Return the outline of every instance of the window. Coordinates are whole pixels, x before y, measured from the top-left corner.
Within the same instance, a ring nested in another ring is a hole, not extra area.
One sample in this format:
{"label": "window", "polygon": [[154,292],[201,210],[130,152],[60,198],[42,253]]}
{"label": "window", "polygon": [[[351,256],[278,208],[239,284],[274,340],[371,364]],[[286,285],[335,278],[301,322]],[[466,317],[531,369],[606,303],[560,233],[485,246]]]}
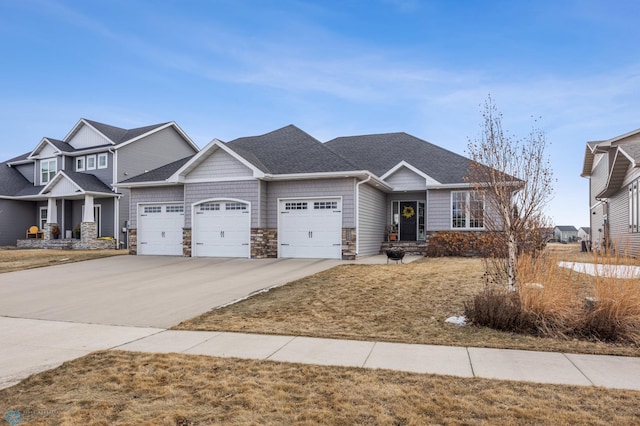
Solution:
{"label": "window", "polygon": [[200,211],[215,211],[220,210],[220,203],[204,203],[199,206]]}
{"label": "window", "polygon": [[640,212],[639,188],[640,184],[640,180],[636,180],[629,185],[629,228],[630,232],[639,232]]}
{"label": "window", "polygon": [[245,210],[247,209],[247,205],[243,203],[233,202],[227,202],[225,205],[225,210]]}
{"label": "window", "polygon": [[162,207],[160,206],[145,206],[144,209],[144,213],[146,214],[161,213],[162,211]]}
{"label": "window", "polygon": [[470,191],[453,191],[451,196],[452,202],[452,228],[469,229],[480,229],[484,228],[484,197],[482,193]]}
{"label": "window", "polygon": [[166,212],[169,213],[183,213],[184,211],[184,206],[182,205],[173,205],[169,206],[166,206]]}
{"label": "window", "polygon": [[77,157],[76,160],[76,171],[84,171],[85,169],[85,157]]}
{"label": "window", "polygon": [[40,211],[39,224],[40,228],[38,228],[42,231],[44,231],[48,218],[48,208],[46,207],[40,207]]}
{"label": "window", "polygon": [[286,202],[285,205],[285,210],[307,210],[307,202]]}
{"label": "window", "polygon": [[106,153],[102,153],[97,155],[97,165],[98,169],[104,169],[108,167],[108,154]]}
{"label": "window", "polygon": [[96,168],[96,155],[86,156],[86,170],[95,170]]}
{"label": "window", "polygon": [[53,158],[55,159],[41,160],[40,164],[41,172],[41,184],[45,184],[49,182],[57,172],[57,159]]}
{"label": "window", "polygon": [[336,201],[320,201],[318,202],[314,202],[314,209],[317,210],[326,210],[324,209],[334,210],[338,208],[338,202]]}

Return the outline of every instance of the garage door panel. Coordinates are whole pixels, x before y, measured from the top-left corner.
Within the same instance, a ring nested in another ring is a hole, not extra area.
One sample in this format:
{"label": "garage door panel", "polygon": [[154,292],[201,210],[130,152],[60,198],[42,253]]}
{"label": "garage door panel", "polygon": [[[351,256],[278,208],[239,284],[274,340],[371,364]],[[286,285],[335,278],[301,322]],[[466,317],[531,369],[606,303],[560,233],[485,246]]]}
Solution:
{"label": "garage door panel", "polygon": [[182,255],[182,247],[183,243],[182,228],[184,224],[184,209],[182,205],[174,204],[165,205],[160,203],[159,205],[151,205],[141,206],[138,221],[138,254],[143,255]]}
{"label": "garage door panel", "polygon": [[341,200],[328,198],[320,200],[289,200],[280,202],[280,227],[279,231],[280,239],[280,257],[305,258],[341,258],[341,243],[342,223]]}
{"label": "garage door panel", "polygon": [[249,204],[229,201],[219,201],[206,203],[193,207],[197,210],[195,215],[194,232],[195,256],[202,257],[250,257],[250,221]]}

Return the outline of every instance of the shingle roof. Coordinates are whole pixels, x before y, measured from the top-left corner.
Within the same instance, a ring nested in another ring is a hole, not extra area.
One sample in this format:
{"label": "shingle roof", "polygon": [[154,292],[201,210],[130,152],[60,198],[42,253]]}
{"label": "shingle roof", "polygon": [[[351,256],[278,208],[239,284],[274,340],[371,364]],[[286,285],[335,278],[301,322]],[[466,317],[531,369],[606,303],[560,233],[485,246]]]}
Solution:
{"label": "shingle roof", "polygon": [[327,147],[356,165],[359,169],[368,170],[380,177],[399,163],[405,161],[439,182],[444,184],[459,183],[465,182],[471,160],[423,140],[403,132],[396,133],[378,134],[336,138],[326,143]]}
{"label": "shingle roof", "polygon": [[125,129],[86,119],[84,120],[116,144],[119,144],[128,141],[164,125],[169,123],[162,123],[138,128],[132,129]]}
{"label": "shingle roof", "polygon": [[95,176],[91,174],[86,173],[82,173],[66,170],[63,172],[72,180],[82,189],[87,192],[99,192],[113,194],[114,192],[111,188]]}
{"label": "shingle roof", "polygon": [[557,229],[563,232],[577,232],[577,229],[573,226],[556,226]]}
{"label": "shingle roof", "polygon": [[357,169],[351,162],[332,151],[324,144],[293,125],[287,126],[263,135],[236,139],[228,143],[227,146],[242,156],[265,173],[283,174],[329,172],[340,171],[352,171]]}
{"label": "shingle roof", "polygon": [[632,143],[628,144],[622,145],[619,147],[626,153],[633,158],[636,163],[640,163],[640,143]]}
{"label": "shingle roof", "polygon": [[120,183],[152,182],[158,182],[163,181],[167,179],[171,176],[192,158],[194,156],[189,156],[169,164],[134,177],[125,180]]}
{"label": "shingle roof", "polygon": [[7,162],[3,163],[0,163],[0,195],[5,196],[15,196],[24,191],[30,188],[33,188],[33,184],[31,183],[14,168],[8,166]]}

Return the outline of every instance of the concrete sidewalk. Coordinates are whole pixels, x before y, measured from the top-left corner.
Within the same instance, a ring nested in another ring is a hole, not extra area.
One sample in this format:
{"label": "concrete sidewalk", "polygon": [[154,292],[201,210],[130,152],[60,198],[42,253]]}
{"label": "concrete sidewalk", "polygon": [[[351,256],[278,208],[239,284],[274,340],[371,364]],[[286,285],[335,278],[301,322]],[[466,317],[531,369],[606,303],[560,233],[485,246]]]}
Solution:
{"label": "concrete sidewalk", "polygon": [[610,388],[640,390],[640,358],[612,356],[583,355],[511,350],[408,344],[221,332],[178,331],[150,328],[114,326],[0,317],[0,340],[2,347],[0,354],[0,389],[14,385],[30,375],[53,368],[94,351],[108,349],[162,353],[177,353],[335,366],[388,369],[410,372],[521,381],[588,386],[592,385]]}

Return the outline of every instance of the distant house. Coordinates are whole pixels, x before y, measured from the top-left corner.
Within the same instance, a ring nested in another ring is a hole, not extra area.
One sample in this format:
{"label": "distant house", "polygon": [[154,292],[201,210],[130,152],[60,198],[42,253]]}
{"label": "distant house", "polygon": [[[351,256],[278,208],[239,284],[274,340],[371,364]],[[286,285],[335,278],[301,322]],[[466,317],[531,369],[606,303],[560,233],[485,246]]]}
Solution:
{"label": "distant house", "polygon": [[592,240],[591,239],[591,228],[589,227],[580,227],[578,230],[578,239],[582,241]]}
{"label": "distant house", "polygon": [[[121,241],[129,219],[129,190],[118,187],[117,182],[173,162],[178,158],[192,157],[199,149],[174,122],[164,123],[132,129],[125,129],[81,118],[62,140],[46,137],[36,144],[33,150],[13,159],[0,163],[0,245],[16,245],[23,247],[66,248],[101,248]],[[99,237],[111,237],[109,245]],[[35,232],[26,232],[33,228]]]}
{"label": "distant house", "polygon": [[640,250],[640,129],[607,140],[587,142],[581,176],[589,179],[589,199],[592,239],[595,247],[608,246],[613,246],[619,253],[637,256]]}
{"label": "distant house", "polygon": [[554,239],[561,242],[575,242],[578,237],[578,230],[573,226],[555,226],[553,231]]}

